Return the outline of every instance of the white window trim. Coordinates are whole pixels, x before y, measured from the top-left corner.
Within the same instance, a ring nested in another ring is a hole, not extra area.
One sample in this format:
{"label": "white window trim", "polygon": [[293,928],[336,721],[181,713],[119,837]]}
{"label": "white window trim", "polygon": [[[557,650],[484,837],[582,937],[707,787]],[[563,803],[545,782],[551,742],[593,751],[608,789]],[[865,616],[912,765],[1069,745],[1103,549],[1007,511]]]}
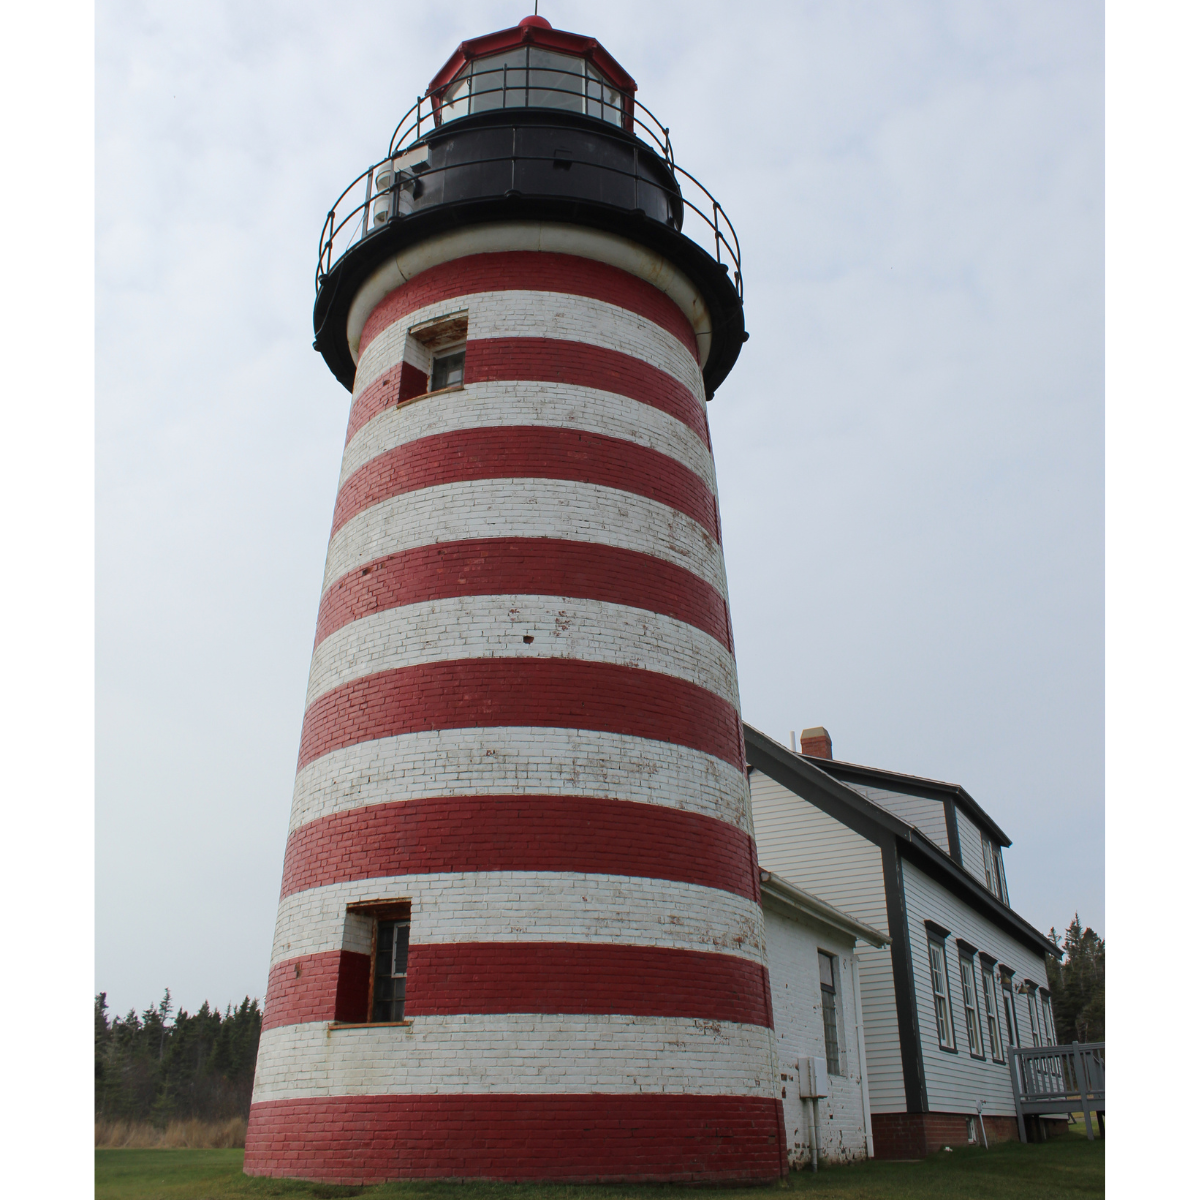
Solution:
{"label": "white window trim", "polygon": [[982,1035],[978,1012],[978,995],[975,978],[975,962],[973,957],[960,950],[959,954],[960,980],[962,984],[969,1053],[972,1058],[985,1059]]}
{"label": "white window trim", "polygon": [[[928,942],[936,1032],[940,1049],[957,1052],[950,994],[947,977],[945,947],[944,942],[929,937]],[[943,1014],[940,1006],[944,1007],[944,1021],[946,1036],[943,1038]],[[942,983],[942,989],[939,993],[938,984],[939,975]]]}

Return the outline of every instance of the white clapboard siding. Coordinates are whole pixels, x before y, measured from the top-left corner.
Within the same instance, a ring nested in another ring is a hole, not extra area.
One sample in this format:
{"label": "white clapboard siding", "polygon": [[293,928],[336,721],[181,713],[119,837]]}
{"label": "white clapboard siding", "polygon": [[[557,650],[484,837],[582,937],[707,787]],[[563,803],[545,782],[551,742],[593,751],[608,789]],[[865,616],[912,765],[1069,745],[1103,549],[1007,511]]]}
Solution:
{"label": "white clapboard siding", "polygon": [[774,1026],[781,1074],[790,1078],[781,1079],[789,1161],[796,1165],[811,1160],[811,1131],[804,1103],[800,1099],[795,1067],[800,1056],[826,1057],[819,956],[821,950],[836,956],[838,977],[835,981],[838,1021],[839,1072],[829,1074],[830,1094],[818,1104],[821,1162],[843,1162],[866,1158],[867,1146],[862,1101],[857,1022],[853,990],[854,938],[776,908],[767,894],[764,905]]}
{"label": "white clapboard siding", "polygon": [[884,808],[902,820],[919,829],[945,852],[949,854],[949,842],[946,826],[944,801],[905,794],[857,783],[846,784],[867,799]]}
{"label": "white clapboard siding", "polygon": [[[753,820],[760,865],[880,931],[889,932],[880,848],[758,770],[750,776]],[[905,1111],[906,1104],[890,950],[867,947],[860,951],[860,981],[871,1112]]]}
{"label": "white clapboard siding", "polygon": [[[974,1113],[977,1098],[984,1100],[984,1113],[1009,1116],[1014,1112],[1008,1064],[993,1061],[986,1027],[979,959],[975,958],[975,982],[986,1059],[980,1060],[970,1056],[956,939],[960,938],[1015,971],[1017,985],[1028,976],[1044,987],[1047,981],[1045,958],[1008,935],[906,860],[902,864],[913,961],[915,992],[929,1111]],[[952,1013],[957,1054],[942,1050],[938,1044],[925,920],[929,919],[951,931],[945,942]],[[1032,1045],[1026,999],[1018,994],[1016,1004],[1021,1044]],[[1002,1051],[1006,1051],[1003,1001],[998,974],[996,984]]]}
{"label": "white clapboard siding", "polygon": [[986,887],[986,880],[983,857],[981,834],[979,827],[968,817],[962,808],[957,807],[957,820],[963,867]]}

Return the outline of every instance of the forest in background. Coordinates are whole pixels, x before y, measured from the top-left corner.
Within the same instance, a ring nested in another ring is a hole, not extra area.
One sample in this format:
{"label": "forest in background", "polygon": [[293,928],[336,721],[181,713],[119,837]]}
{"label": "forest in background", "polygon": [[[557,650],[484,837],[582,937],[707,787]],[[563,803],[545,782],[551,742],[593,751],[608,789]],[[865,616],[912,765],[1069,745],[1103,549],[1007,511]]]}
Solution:
{"label": "forest in background", "polygon": [[1049,937],[1065,951],[1061,963],[1048,956],[1047,961],[1049,985],[1054,1012],[1056,1032],[1060,1043],[1081,1042],[1103,1042],[1105,1038],[1105,943],[1090,927],[1083,929],[1077,913],[1062,939],[1052,927]]}
{"label": "forest in background", "polygon": [[97,1120],[148,1123],[162,1129],[172,1122],[195,1120],[211,1122],[248,1117],[262,1018],[259,1002],[246,997],[236,1009],[229,1005],[224,1013],[210,1008],[207,1000],[194,1015],[181,1010],[173,1014],[169,988],[157,1007],[110,1018],[104,991],[95,996],[95,1113]]}

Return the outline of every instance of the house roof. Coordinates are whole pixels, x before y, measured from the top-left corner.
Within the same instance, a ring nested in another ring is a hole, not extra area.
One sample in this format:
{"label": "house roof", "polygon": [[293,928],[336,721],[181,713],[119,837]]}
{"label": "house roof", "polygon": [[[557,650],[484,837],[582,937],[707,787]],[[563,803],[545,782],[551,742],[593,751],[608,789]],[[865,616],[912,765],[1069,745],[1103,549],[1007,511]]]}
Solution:
{"label": "house roof", "polygon": [[837,760],[825,759],[813,756],[802,756],[822,770],[853,787],[857,784],[880,787],[906,794],[924,796],[940,800],[950,798],[978,825],[994,840],[1004,847],[1012,846],[1011,839],[961,785]]}
{"label": "house roof", "polygon": [[826,769],[833,761],[797,754],[744,722],[748,763],[802,796],[814,792],[830,799],[836,818],[877,841],[888,834],[894,837],[900,852],[997,925],[1036,950],[1060,957],[1062,952],[1047,937],[990,893],[979,881],[920,830],[868,798]]}
{"label": "house roof", "polygon": [[785,906],[858,939],[880,948],[890,944],[892,938],[859,921],[773,872],[760,868],[760,877],[763,893]]}

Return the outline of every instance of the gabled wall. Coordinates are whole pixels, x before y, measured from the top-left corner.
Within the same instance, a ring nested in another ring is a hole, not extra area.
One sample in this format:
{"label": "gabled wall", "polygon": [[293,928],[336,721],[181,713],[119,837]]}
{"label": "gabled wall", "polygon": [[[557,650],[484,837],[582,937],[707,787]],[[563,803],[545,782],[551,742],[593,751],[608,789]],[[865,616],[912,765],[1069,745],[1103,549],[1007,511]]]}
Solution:
{"label": "gabled wall", "polygon": [[957,819],[963,867],[982,884],[986,887],[986,878],[983,859],[981,833],[979,826],[972,821],[962,808],[957,807]]}
{"label": "gabled wall", "polygon": [[[774,872],[877,930],[889,932],[880,848],[758,770],[750,777],[753,818],[760,866]],[[871,1112],[905,1111],[906,1103],[890,950],[868,947],[859,951],[861,992]]]}
{"label": "gabled wall", "polygon": [[847,785],[865,798],[882,807],[901,819],[919,829],[946,853],[951,853],[946,824],[946,806],[942,800],[910,795],[859,783],[845,781]]}

